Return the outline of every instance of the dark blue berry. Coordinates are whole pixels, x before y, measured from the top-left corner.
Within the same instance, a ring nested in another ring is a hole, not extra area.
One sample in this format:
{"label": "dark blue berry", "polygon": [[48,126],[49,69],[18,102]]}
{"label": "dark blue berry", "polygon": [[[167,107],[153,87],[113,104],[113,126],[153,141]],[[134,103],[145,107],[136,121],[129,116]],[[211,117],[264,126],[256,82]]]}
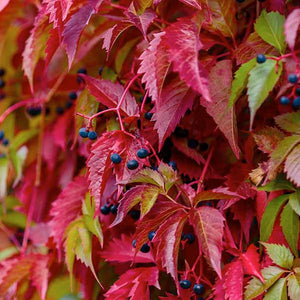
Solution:
{"label": "dark blue berry", "polygon": [[198,145],[198,141],[194,139],[189,139],[188,142],[188,147],[192,149],[196,148]]}
{"label": "dark blue berry", "polygon": [[118,210],[118,205],[112,205],[110,208],[110,212],[116,215]]}
{"label": "dark blue berry", "polygon": [[66,104],[66,108],[68,109],[72,107],[73,103],[72,101],[67,101]]}
{"label": "dark blue berry", "polygon": [[97,137],[97,133],[94,131],[89,131],[88,136],[89,139],[91,140],[95,140]]}
{"label": "dark blue berry", "polygon": [[0,142],[4,137],[5,135],[3,130],[0,130]]}
{"label": "dark blue berry", "polygon": [[152,166],[149,168],[155,171],[158,171],[158,167],[156,166]]}
{"label": "dark blue berry", "polygon": [[135,220],[138,220],[140,217],[140,211],[138,210],[132,210],[130,213],[131,218]]}
{"label": "dark blue berry", "polygon": [[153,115],[153,113],[147,112],[144,114],[145,119],[150,120],[151,120],[151,119]]}
{"label": "dark blue berry", "polygon": [[64,109],[63,108],[59,106],[60,107],[56,107],[56,112],[58,115],[62,115],[64,113]]}
{"label": "dark blue berry", "polygon": [[4,68],[0,68],[0,76],[4,76],[5,74],[5,69]]}
{"label": "dark blue berry", "polygon": [[185,289],[189,289],[191,286],[191,281],[184,279],[186,280],[181,280],[179,284],[180,284],[181,288]]}
{"label": "dark blue berry", "polygon": [[113,155],[112,153],[110,157],[111,161],[115,164],[119,164],[121,161],[122,160],[120,155],[116,153],[113,153]]}
{"label": "dark blue berry", "polygon": [[259,63],[263,63],[267,60],[266,59],[265,55],[261,54],[258,54],[256,60],[257,58],[257,62]]}
{"label": "dark blue berry", "polygon": [[103,215],[108,215],[110,211],[110,208],[106,205],[102,206],[101,206],[100,210]]}
{"label": "dark blue berry", "polygon": [[137,168],[138,168],[139,163],[137,162],[139,161],[134,160],[130,160],[129,162],[128,160],[127,167],[128,169],[133,170]]}
{"label": "dark blue berry", "polygon": [[69,93],[69,99],[72,100],[76,100],[77,98],[77,93],[73,91]]}
{"label": "dark blue berry", "polygon": [[87,70],[84,68],[79,68],[77,71],[78,74],[85,74],[86,75],[87,74]]}
{"label": "dark blue berry", "polygon": [[28,107],[27,109],[27,113],[31,116],[36,116],[40,114],[42,110],[40,106],[36,106],[38,107]]}
{"label": "dark blue berry", "polygon": [[295,108],[299,108],[300,106],[300,97],[298,97],[294,99],[293,102],[293,107]]}
{"label": "dark blue berry", "polygon": [[200,144],[200,151],[206,151],[208,148],[209,147],[207,143],[205,142],[201,143]]}
{"label": "dark blue berry", "polygon": [[100,76],[102,75],[103,71],[103,67],[100,67],[98,73]]}
{"label": "dark blue berry", "polygon": [[198,207],[202,206],[202,202],[201,201],[197,204],[197,208]]}
{"label": "dark blue berry", "polygon": [[4,80],[0,79],[0,88],[4,88],[6,84]]}
{"label": "dark blue berry", "polygon": [[148,253],[150,250],[150,246],[147,244],[143,244],[140,250],[140,251],[144,253]]}
{"label": "dark blue berry", "polygon": [[174,169],[172,170],[176,170],[177,169],[177,165],[176,162],[172,161],[170,161],[168,165]]}
{"label": "dark blue berry", "polygon": [[136,240],[133,240],[132,244],[133,248],[136,248]]}
{"label": "dark blue berry", "polygon": [[142,148],[137,151],[137,156],[140,158],[146,158],[149,154],[148,150],[144,148]]}
{"label": "dark blue berry", "polygon": [[152,241],[156,233],[154,232],[156,231],[150,231],[148,234],[148,238],[151,242]]}
{"label": "dark blue berry", "polygon": [[195,238],[193,234],[192,233],[188,233],[184,235],[183,240],[188,240],[189,245],[190,244],[194,242],[195,240]]}
{"label": "dark blue berry", "polygon": [[205,288],[203,284],[195,284],[193,288],[193,289],[195,293],[195,294],[200,295],[204,293],[205,292]]}
{"label": "dark blue berry", "polygon": [[280,99],[280,104],[284,105],[288,105],[290,103],[290,99],[288,97],[284,96],[283,95]]}
{"label": "dark blue berry", "polygon": [[79,129],[79,135],[83,138],[87,138],[88,137],[88,133],[89,133],[85,127],[83,127]]}
{"label": "dark blue berry", "polygon": [[48,115],[50,114],[50,108],[48,107],[46,107],[45,114]]}
{"label": "dark blue berry", "polygon": [[295,93],[297,96],[300,96],[300,88],[298,88],[300,87],[296,88]]}
{"label": "dark blue berry", "polygon": [[288,81],[293,84],[297,83],[298,79],[297,75],[293,73],[291,74],[289,74],[288,77]]}
{"label": "dark blue berry", "polygon": [[236,2],[241,3],[242,3],[246,0],[236,0]]}
{"label": "dark blue berry", "polygon": [[206,205],[205,206],[213,207],[211,206],[214,206],[209,202],[208,202],[204,204]]}
{"label": "dark blue berry", "polygon": [[5,138],[2,140],[3,145],[7,146],[9,144],[9,140]]}

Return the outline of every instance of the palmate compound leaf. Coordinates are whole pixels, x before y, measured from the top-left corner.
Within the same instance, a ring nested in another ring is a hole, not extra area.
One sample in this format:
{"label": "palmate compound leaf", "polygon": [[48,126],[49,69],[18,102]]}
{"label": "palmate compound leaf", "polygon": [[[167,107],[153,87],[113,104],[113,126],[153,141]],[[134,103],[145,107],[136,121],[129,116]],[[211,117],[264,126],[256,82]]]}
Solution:
{"label": "palmate compound leaf", "polygon": [[224,279],[225,299],[232,300],[239,300],[243,298],[243,264],[241,260],[237,260],[229,264],[229,266],[225,274]]}
{"label": "palmate compound leaf", "polygon": [[77,176],[73,181],[69,183],[59,195],[57,199],[52,203],[52,207],[50,211],[50,214],[52,218],[50,222],[51,232],[52,237],[53,236],[54,240],[57,244],[58,249],[60,249],[62,244],[65,231],[69,224],[73,221],[80,215],[83,202],[86,194],[88,190],[88,183],[86,178],[81,176]]}
{"label": "palmate compound leaf", "polygon": [[283,195],[279,196],[271,200],[266,207],[261,220],[260,231],[260,240],[264,242],[266,242],[269,238],[272,232],[275,221],[279,212],[281,208],[288,199],[289,197],[288,193]]}
{"label": "palmate compound leaf", "polygon": [[280,223],[282,230],[287,241],[289,245],[295,256],[298,256],[298,252],[297,247],[298,249],[299,228],[299,217],[288,203],[284,208],[281,214]]}
{"label": "palmate compound leaf", "polygon": [[197,209],[191,210],[190,217],[190,221],[194,228],[195,233],[198,239],[199,248],[202,249],[203,252],[210,265],[211,265],[221,279],[222,275],[221,274],[221,259],[222,241],[224,225],[224,218],[220,211],[212,207],[202,206]]}
{"label": "palmate compound leaf", "polygon": [[285,166],[284,170],[287,174],[287,178],[291,181],[297,186],[300,187],[300,144],[298,144],[290,153],[287,157],[285,162]]}
{"label": "palmate compound leaf", "polygon": [[131,300],[146,300],[150,299],[149,287],[154,286],[160,290],[159,279],[159,270],[156,266],[154,267],[145,267],[130,269],[121,275],[117,281],[113,284],[105,295],[106,298],[112,300],[130,299]]}
{"label": "palmate compound leaf", "polygon": [[8,293],[10,288],[15,284],[18,284],[21,280],[26,279],[31,280],[33,285],[36,287],[41,299],[44,300],[46,299],[46,295],[48,284],[48,278],[50,274],[48,265],[49,259],[48,255],[36,254],[27,254],[29,255],[21,256],[8,260],[2,261],[0,265],[0,295],[4,297]]}
{"label": "palmate compound leaf", "polygon": [[155,107],[155,112],[153,116],[153,119],[155,122],[154,128],[157,130],[159,138],[159,148],[161,148],[165,140],[174,130],[177,125],[188,109],[192,108],[196,93],[183,82],[176,78],[169,83],[162,91],[161,96],[158,102]]}
{"label": "palmate compound leaf", "polygon": [[248,92],[247,90],[250,113],[250,128],[252,128],[254,119],[256,112],[265,100],[276,84],[282,72],[282,62],[277,63],[275,60],[267,59],[265,63],[259,64],[250,71],[249,75],[248,86],[247,84]]}
{"label": "palmate compound leaf", "polygon": [[286,269],[291,269],[293,262],[294,258],[293,255],[289,249],[282,245],[275,244],[271,244],[262,242],[262,244],[266,249],[268,254],[274,263],[279,266]]}
{"label": "palmate compound leaf", "polygon": [[255,30],[263,40],[275,47],[280,53],[284,53],[286,47],[284,35],[284,29],[285,17],[277,12],[273,12],[267,13],[264,9],[260,15],[255,24]]}
{"label": "palmate compound leaf", "polygon": [[228,104],[229,108],[231,108],[235,103],[245,88],[246,88],[249,76],[249,72],[257,65],[256,59],[255,58],[243,64],[235,73],[234,79],[232,82],[231,88],[231,92]]}
{"label": "palmate compound leaf", "polygon": [[209,79],[210,84],[209,85],[210,94],[212,99],[211,102],[206,101],[202,99],[201,103],[206,109],[209,115],[211,115],[214,120],[218,126],[220,130],[226,137],[231,147],[233,152],[238,159],[240,152],[238,144],[238,139],[236,119],[234,108],[232,107],[228,109],[227,106],[228,99],[230,96],[230,88],[232,80],[232,65],[231,60],[224,60],[219,62],[210,70]]}
{"label": "palmate compound leaf", "polygon": [[198,52],[203,46],[199,38],[199,27],[196,22],[200,23],[201,22],[188,18],[181,18],[178,22],[174,23],[165,30],[165,34],[162,38],[165,45],[166,45],[169,56],[169,59],[173,64],[174,71],[178,72],[181,79],[184,80],[187,85],[202,95],[204,99],[210,102],[211,98],[209,88],[209,84],[207,76],[207,72],[202,64],[198,60]]}
{"label": "palmate compound leaf", "polygon": [[140,67],[138,70],[138,74],[143,74],[142,78],[142,82],[146,84],[146,88],[149,92],[149,94],[154,102],[158,101],[161,93],[164,81],[170,66],[170,62],[168,60],[168,55],[165,47],[162,42],[162,37],[166,32],[161,32],[153,35],[154,37],[151,41],[148,48],[147,47],[140,57],[141,62]]}
{"label": "palmate compound leaf", "polygon": [[78,218],[69,224],[65,232],[65,241],[64,245],[66,256],[66,262],[70,275],[71,287],[73,283],[73,266],[75,258],[79,260],[88,267],[89,267],[99,285],[101,286],[93,265],[92,258],[92,235],[90,231],[86,227],[83,218]]}
{"label": "palmate compound leaf", "polygon": [[162,189],[156,186],[148,185],[139,185],[132,188],[125,193],[124,197],[120,200],[120,204],[118,208],[118,212],[116,217],[114,221],[110,226],[114,226],[118,224],[123,221],[123,220],[131,209],[132,208],[139,203],[141,208],[141,218],[143,218],[150,210],[152,208],[160,193],[164,192]]}
{"label": "palmate compound leaf", "polygon": [[293,50],[295,45],[297,34],[300,23],[300,8],[293,10],[288,16],[286,20],[284,25],[284,29],[285,39],[290,49]]}
{"label": "palmate compound leaf", "polygon": [[261,272],[266,283],[262,283],[258,278],[254,277],[249,281],[244,294],[244,299],[246,300],[250,300],[255,298],[263,293],[271,287],[271,286],[287,271],[275,266],[270,266],[268,267],[263,269]]}

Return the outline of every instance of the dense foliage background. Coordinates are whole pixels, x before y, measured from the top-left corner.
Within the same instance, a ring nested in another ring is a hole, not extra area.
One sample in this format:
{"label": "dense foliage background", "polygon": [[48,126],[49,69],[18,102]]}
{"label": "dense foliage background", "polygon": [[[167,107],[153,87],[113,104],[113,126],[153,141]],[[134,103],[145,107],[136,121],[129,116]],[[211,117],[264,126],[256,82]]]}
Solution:
{"label": "dense foliage background", "polygon": [[299,222],[300,208],[300,41],[299,37],[300,1],[270,0],[119,0],[1,0],[0,6],[0,299],[110,299],[114,300],[159,299],[271,300],[300,299]]}

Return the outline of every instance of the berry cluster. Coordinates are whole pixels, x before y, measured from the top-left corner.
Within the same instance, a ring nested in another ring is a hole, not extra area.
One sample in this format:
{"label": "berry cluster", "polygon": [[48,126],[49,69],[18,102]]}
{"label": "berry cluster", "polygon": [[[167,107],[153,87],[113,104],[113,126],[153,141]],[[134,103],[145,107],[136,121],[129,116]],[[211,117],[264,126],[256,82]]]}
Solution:
{"label": "berry cluster", "polygon": [[[145,245],[144,243],[140,249],[140,251],[144,253],[148,253],[150,251],[150,247],[147,242],[146,244],[145,242]],[[152,241],[155,235],[155,231],[150,231],[148,235],[148,238],[150,242]],[[136,240],[133,240],[132,244],[133,248],[136,248]]]}
{"label": "berry cluster", "polygon": [[5,137],[4,131],[2,130],[0,130],[0,142],[5,146],[9,145],[9,140],[6,138]]}
{"label": "berry cluster", "polygon": [[118,205],[116,204],[111,205],[107,203],[105,205],[101,206],[100,210],[103,215],[109,215],[107,214],[111,213],[115,215],[117,214],[118,209]]}
{"label": "berry cluster", "polygon": [[64,108],[60,106],[56,107],[56,112],[58,115],[62,115],[64,113],[65,109],[68,109],[72,107],[73,106],[73,102],[77,99],[77,93],[74,91],[72,91],[69,93],[68,100],[65,105],[65,108]]}
{"label": "berry cluster", "polygon": [[[193,287],[193,290],[196,295],[203,295],[205,291],[205,288],[203,284],[195,283]],[[185,289],[189,289],[191,286],[191,281],[186,279],[184,279],[180,281],[180,284],[179,282],[181,288]]]}
{"label": "berry cluster", "polygon": [[[281,105],[289,105],[291,102],[291,97],[294,97],[293,102],[292,104],[295,109],[298,109],[300,106],[300,87],[298,86],[297,86],[299,79],[299,74],[292,73],[288,75],[288,82],[294,85],[291,95],[287,97],[288,96],[282,96],[279,101]],[[259,64],[263,63],[267,60],[266,59],[265,55],[261,54],[258,54],[256,59]]]}
{"label": "berry cluster", "polygon": [[83,127],[79,129],[79,135],[83,138],[89,138],[91,140],[95,140],[97,137],[97,133],[94,131],[89,131],[87,128]]}

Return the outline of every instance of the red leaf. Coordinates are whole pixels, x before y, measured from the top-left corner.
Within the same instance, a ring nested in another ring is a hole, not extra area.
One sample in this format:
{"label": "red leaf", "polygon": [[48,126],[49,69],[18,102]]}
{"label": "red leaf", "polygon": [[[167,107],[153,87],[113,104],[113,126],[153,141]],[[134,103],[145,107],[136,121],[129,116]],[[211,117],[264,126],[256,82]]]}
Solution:
{"label": "red leaf", "polygon": [[225,300],[225,296],[224,285],[223,287],[224,283],[224,278],[222,279],[218,279],[215,284],[213,288],[214,292],[213,290],[214,299],[217,300]]}
{"label": "red leaf", "polygon": [[151,252],[145,253],[138,251],[134,257],[135,251],[132,245],[133,237],[122,234],[120,239],[114,238],[110,241],[104,246],[104,250],[100,251],[100,256],[109,262],[116,262],[121,263],[126,262],[130,262],[134,261],[136,263],[149,263],[154,262]]}
{"label": "red leaf", "polygon": [[203,8],[201,4],[202,3],[206,3],[207,0],[178,0],[181,2],[187,5],[197,9],[202,10]]}
{"label": "red leaf", "polygon": [[243,299],[243,265],[241,261],[237,259],[237,261],[230,263],[228,267],[224,277],[225,299],[234,300],[239,300]]}
{"label": "red leaf", "polygon": [[153,101],[157,101],[160,97],[161,92],[166,75],[169,69],[170,64],[168,61],[168,57],[167,52],[162,42],[162,37],[165,33],[161,32],[153,35],[155,36],[150,43],[149,47],[144,51],[140,57],[140,60],[142,60],[138,73],[140,74],[144,73],[142,80],[146,85],[146,87],[149,91],[149,95],[151,96]]}
{"label": "red leaf", "polygon": [[48,40],[47,40],[45,52],[46,54],[45,61],[45,65],[48,66],[52,58],[57,50],[60,46],[58,33],[58,29],[56,29],[52,28],[50,31],[50,36]]}
{"label": "red leaf", "polygon": [[50,213],[52,220],[50,221],[51,233],[55,240],[57,244],[58,249],[60,249],[63,240],[63,236],[67,227],[72,221],[76,219],[81,212],[82,203],[84,199],[85,195],[88,190],[88,183],[86,177],[79,176],[74,179],[74,181],[70,182],[60,194],[56,200],[56,201],[52,203],[52,207]]}
{"label": "red leaf", "polygon": [[0,273],[0,295],[9,297],[6,299],[11,299],[8,294],[10,289],[14,284],[18,284],[21,280],[26,279],[31,280],[34,286],[36,286],[42,300],[46,299],[45,298],[48,285],[49,270],[48,267],[48,256],[39,254],[30,254],[25,256],[3,261],[1,262]]}
{"label": "red leaf", "polygon": [[293,50],[295,45],[297,34],[300,23],[300,9],[296,9],[289,14],[285,22],[284,27],[285,39],[291,50]]}
{"label": "red leaf", "polygon": [[240,257],[242,260],[244,268],[246,274],[251,275],[253,275],[260,279],[263,283],[264,281],[264,280],[261,274],[260,270],[259,255],[256,248],[252,243],[248,248],[246,253],[242,253],[240,256]]}
{"label": "red leaf", "polygon": [[174,280],[177,282],[177,263],[182,230],[187,219],[187,214],[182,210],[180,210],[167,219],[158,229],[153,240],[152,241],[157,245],[156,252],[156,256],[162,260],[162,266],[166,268],[167,272],[170,273]]}
{"label": "red leaf", "polygon": [[224,60],[219,62],[211,69],[209,77],[210,87],[210,91],[212,99],[213,99],[211,103],[202,99],[201,104],[205,107],[207,111],[213,118],[221,131],[227,139],[233,151],[237,158],[239,157],[240,151],[237,140],[237,127],[235,115],[234,108],[228,109],[228,100],[230,96],[231,91],[232,73],[232,65],[230,60]]}
{"label": "red leaf", "polygon": [[187,85],[202,95],[207,101],[211,101],[209,89],[209,84],[206,71],[202,65],[198,62],[198,52],[203,46],[199,39],[199,29],[195,23],[190,19],[186,19],[182,18],[181,20],[173,24],[166,29],[166,33],[163,37],[163,41],[167,47],[170,61],[173,62],[173,67],[175,71],[179,72],[180,78],[185,81]]}
{"label": "red leaf", "polygon": [[269,10],[276,11],[277,11],[281,14],[284,15],[285,13],[285,9],[286,1],[284,0],[271,0],[267,2],[267,7],[268,5]]}
{"label": "red leaf", "polygon": [[137,28],[141,31],[143,35],[145,40],[147,40],[147,29],[148,29],[150,25],[157,16],[155,12],[151,9],[146,9],[144,13],[140,15],[137,13],[133,5],[131,4],[126,12],[124,13]]}
{"label": "red leaf", "polygon": [[[85,82],[88,89],[91,94],[97,98],[96,100],[106,106],[110,108],[115,108],[118,104],[121,98],[124,91],[124,87],[118,83],[113,83],[109,80],[101,80],[85,75],[81,75]],[[136,103],[135,98],[127,92],[124,100],[121,106],[122,111],[129,116],[135,116],[138,112],[138,107]]]}
{"label": "red leaf", "polygon": [[34,22],[34,26],[31,31],[28,39],[27,39],[25,48],[22,55],[23,57],[23,67],[24,73],[27,77],[30,85],[31,90],[33,91],[33,76],[36,65],[44,48],[45,48],[45,44],[47,39],[47,29],[49,25],[47,16],[45,15],[45,11],[42,9],[36,17]]}
{"label": "red leaf", "polygon": [[112,47],[120,35],[126,30],[133,25],[131,22],[127,22],[123,21],[118,23],[111,28],[102,33],[101,36],[103,39],[103,46],[102,46],[107,52],[107,56],[108,56]]}
{"label": "red leaf", "polygon": [[191,223],[198,238],[199,249],[202,249],[207,259],[216,272],[220,278],[222,277],[221,272],[221,256],[222,242],[224,222],[224,218],[220,212],[217,209],[205,206],[201,206],[196,210],[191,210],[190,219]]}
{"label": "red leaf", "polygon": [[105,295],[108,299],[113,300],[127,299],[134,300],[146,300],[150,299],[149,286],[151,285],[156,287],[160,290],[159,281],[159,271],[157,267],[150,267],[146,268],[140,268],[130,269],[120,276],[120,277],[109,290]]}
{"label": "red leaf", "polygon": [[195,96],[195,93],[191,89],[187,87],[185,83],[175,78],[173,81],[166,86],[163,90],[159,101],[155,107],[155,112],[153,118],[156,122],[154,128],[157,129],[159,138],[159,148],[161,149],[165,139],[171,134],[179,122],[182,117],[188,109],[192,107]]}
{"label": "red leaf", "polygon": [[75,13],[71,17],[66,23],[62,34],[63,36],[63,44],[65,45],[66,51],[68,57],[69,69],[70,69],[73,61],[75,57],[76,51],[80,36],[85,27],[88,23],[93,13],[95,13],[94,8],[89,5],[84,5]]}

